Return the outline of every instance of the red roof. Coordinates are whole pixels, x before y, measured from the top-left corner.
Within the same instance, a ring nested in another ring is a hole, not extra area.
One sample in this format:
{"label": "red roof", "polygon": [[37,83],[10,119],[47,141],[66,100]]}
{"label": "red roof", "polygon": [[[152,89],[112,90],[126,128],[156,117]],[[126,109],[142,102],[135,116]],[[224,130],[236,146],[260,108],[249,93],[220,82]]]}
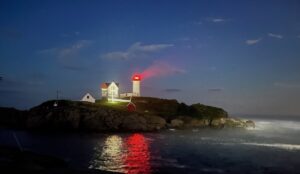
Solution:
{"label": "red roof", "polygon": [[108,87],[107,83],[102,83],[101,86],[102,89],[107,89]]}
{"label": "red roof", "polygon": [[[107,89],[108,87],[111,83],[102,83],[101,85],[101,89]],[[117,87],[118,86],[119,88],[119,83],[115,83]]]}

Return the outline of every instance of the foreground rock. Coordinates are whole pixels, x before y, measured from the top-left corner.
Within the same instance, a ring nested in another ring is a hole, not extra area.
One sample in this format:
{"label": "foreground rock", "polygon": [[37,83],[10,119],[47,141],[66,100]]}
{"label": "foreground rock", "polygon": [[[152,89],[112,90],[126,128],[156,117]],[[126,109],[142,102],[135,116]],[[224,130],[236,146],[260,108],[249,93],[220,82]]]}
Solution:
{"label": "foreground rock", "polygon": [[25,128],[26,127],[26,123],[28,112],[26,111],[22,111],[12,108],[8,108],[0,107],[0,125],[3,127],[21,128]]}
{"label": "foreground rock", "polygon": [[94,174],[112,174],[112,172],[108,172],[104,171],[87,169],[76,169],[70,168],[66,162],[58,158],[45,155],[37,154],[32,152],[26,151],[21,151],[16,148],[4,146],[0,146],[0,167],[1,173],[32,173],[56,173],[77,174],[81,173]]}

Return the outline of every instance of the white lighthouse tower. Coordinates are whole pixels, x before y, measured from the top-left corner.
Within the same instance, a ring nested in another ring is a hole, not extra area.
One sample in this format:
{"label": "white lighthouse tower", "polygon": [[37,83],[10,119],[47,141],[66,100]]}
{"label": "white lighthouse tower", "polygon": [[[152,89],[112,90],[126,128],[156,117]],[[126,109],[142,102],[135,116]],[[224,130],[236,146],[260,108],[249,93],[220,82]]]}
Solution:
{"label": "white lighthouse tower", "polygon": [[137,74],[135,74],[135,76],[134,74],[132,78],[133,86],[132,95],[134,96],[138,96],[142,95],[140,93],[140,86],[141,76]]}

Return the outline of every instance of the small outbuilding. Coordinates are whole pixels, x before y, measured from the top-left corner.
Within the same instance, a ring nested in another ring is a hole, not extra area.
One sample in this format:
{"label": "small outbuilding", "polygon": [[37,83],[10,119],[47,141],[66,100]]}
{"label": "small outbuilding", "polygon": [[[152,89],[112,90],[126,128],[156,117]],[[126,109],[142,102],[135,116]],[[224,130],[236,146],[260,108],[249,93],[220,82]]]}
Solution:
{"label": "small outbuilding", "polygon": [[95,103],[95,99],[91,94],[87,93],[88,94],[85,94],[83,98],[80,100],[83,101],[93,103]]}

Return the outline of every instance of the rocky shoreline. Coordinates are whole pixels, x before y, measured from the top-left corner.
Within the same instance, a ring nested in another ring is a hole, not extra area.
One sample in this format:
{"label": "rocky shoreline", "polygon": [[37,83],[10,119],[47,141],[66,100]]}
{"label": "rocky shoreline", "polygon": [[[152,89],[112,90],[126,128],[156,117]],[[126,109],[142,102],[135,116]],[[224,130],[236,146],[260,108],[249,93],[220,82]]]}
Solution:
{"label": "rocky shoreline", "polygon": [[[183,103],[179,103],[175,100],[171,100],[152,98],[139,98],[134,100],[138,109],[134,112],[127,111],[125,105],[108,105],[106,101],[101,101],[94,104],[90,103],[63,100],[57,101],[49,101],[31,109],[26,111],[22,111],[11,108],[0,108],[0,126],[5,127],[22,129],[35,130],[64,131],[81,131],[102,132],[115,131],[113,132],[123,131],[155,131],[170,128],[180,129],[201,128],[240,128],[255,127],[255,123],[250,120],[245,120],[228,117],[227,112],[220,108],[198,104],[188,106]],[[59,106],[55,107],[53,102],[58,102]]]}
{"label": "rocky shoreline", "polygon": [[200,119],[186,118],[182,117],[177,119],[172,120],[170,124],[167,124],[167,127],[170,128],[184,129],[197,128],[208,128],[206,127],[215,128],[255,128],[255,123],[251,120],[244,120],[236,118],[222,118],[210,120],[206,119]]}

